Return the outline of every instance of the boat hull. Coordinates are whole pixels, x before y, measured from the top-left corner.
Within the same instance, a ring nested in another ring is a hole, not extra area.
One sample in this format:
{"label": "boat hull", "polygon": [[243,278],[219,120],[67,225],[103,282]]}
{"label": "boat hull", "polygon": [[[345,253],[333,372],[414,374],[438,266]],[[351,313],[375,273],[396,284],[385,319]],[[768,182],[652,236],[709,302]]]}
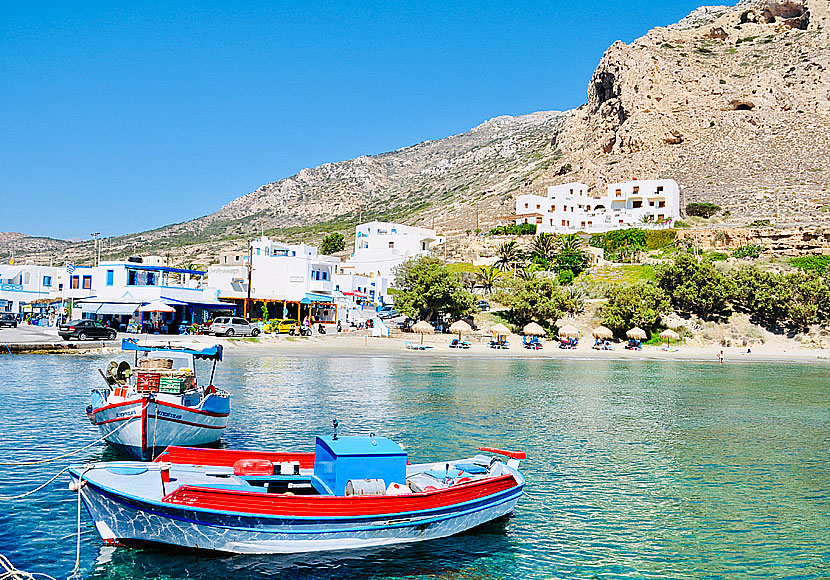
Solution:
{"label": "boat hull", "polygon": [[218,442],[227,426],[229,417],[229,398],[209,394],[199,407],[188,407],[156,399],[138,398],[100,407],[89,412],[90,419],[98,428],[101,434],[109,444],[121,452],[140,460],[150,460],[171,445],[204,446]]}
{"label": "boat hull", "polygon": [[512,513],[523,490],[523,484],[518,484],[500,492],[484,497],[478,497],[460,504],[419,512],[330,518],[228,513],[144,501],[105,489],[87,481],[82,489],[82,498],[103,540],[110,544],[152,543],[214,551],[244,554],[267,554],[356,549],[436,539],[461,533]]}

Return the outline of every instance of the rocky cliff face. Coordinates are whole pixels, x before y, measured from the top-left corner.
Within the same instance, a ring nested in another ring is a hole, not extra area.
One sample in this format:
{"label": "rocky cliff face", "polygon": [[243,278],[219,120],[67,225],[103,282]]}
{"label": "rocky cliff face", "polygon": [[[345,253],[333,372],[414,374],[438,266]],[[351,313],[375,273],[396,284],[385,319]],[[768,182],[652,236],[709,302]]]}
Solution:
{"label": "rocky cliff face", "polygon": [[[617,41],[606,51],[588,85],[586,105],[570,112],[494,118],[469,132],[384,154],[306,169],[293,177],[266,185],[227,204],[216,213],[192,221],[108,241],[112,256],[191,245],[181,252],[206,264],[209,255],[264,229],[296,234],[326,225],[349,232],[346,224],[360,219],[385,218],[436,226],[451,236],[454,251],[465,245],[466,230],[491,227],[502,216],[513,213],[516,193],[542,193],[548,185],[579,180],[600,195],[608,182],[640,178],[673,177],[680,184],[684,203],[710,200],[730,210],[734,219],[774,218],[796,224],[827,222],[830,217],[830,0],[751,0],[732,6],[702,7],[675,25],[655,29],[628,45]],[[90,254],[91,244],[72,245],[66,255]]]}
{"label": "rocky cliff face", "polygon": [[[827,0],[741,2],[733,7],[703,7],[673,26],[655,29],[629,45],[617,41],[606,51],[588,86],[588,104],[571,112],[555,142],[574,172],[566,178],[583,180],[599,193],[607,182],[640,177],[674,177],[683,189],[687,201],[710,200],[730,209],[735,217],[776,217],[796,221],[827,219],[830,198],[830,40]],[[560,182],[561,177],[547,175],[538,185]]]}

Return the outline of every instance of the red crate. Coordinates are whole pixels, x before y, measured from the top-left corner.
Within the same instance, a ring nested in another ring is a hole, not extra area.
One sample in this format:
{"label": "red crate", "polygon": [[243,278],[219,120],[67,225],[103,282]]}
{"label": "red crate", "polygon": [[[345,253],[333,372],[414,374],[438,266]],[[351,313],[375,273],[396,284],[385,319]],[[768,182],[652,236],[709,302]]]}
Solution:
{"label": "red crate", "polygon": [[138,392],[158,392],[160,383],[160,375],[156,373],[137,372],[136,375],[136,387]]}

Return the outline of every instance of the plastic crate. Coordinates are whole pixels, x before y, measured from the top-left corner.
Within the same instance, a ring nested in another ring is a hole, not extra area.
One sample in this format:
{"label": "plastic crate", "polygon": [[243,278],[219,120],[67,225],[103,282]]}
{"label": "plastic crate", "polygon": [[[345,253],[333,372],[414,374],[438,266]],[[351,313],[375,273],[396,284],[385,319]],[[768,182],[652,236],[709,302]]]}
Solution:
{"label": "plastic crate", "polygon": [[140,392],[158,392],[161,378],[159,374],[155,373],[137,372],[136,375],[136,389]]}
{"label": "plastic crate", "polygon": [[182,393],[184,390],[185,382],[183,378],[177,377],[171,377],[165,376],[160,378],[159,387],[159,391],[163,393],[178,394]]}

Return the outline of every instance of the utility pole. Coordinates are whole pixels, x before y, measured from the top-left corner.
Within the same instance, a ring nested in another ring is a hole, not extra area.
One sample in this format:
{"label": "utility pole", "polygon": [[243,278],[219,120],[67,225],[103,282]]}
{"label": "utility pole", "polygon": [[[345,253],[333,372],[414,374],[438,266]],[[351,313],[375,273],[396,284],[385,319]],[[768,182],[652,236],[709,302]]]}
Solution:
{"label": "utility pole", "polygon": [[94,242],[93,261],[93,266],[97,266],[98,264],[97,260],[98,256],[98,239],[100,235],[100,232],[96,232],[96,233],[89,234],[93,237]]}
{"label": "utility pole", "polygon": [[252,245],[249,244],[249,253],[247,266],[248,270],[247,299],[246,297],[244,312],[244,317],[248,320],[250,306],[249,306],[251,298],[252,269],[252,262],[253,250]]}

